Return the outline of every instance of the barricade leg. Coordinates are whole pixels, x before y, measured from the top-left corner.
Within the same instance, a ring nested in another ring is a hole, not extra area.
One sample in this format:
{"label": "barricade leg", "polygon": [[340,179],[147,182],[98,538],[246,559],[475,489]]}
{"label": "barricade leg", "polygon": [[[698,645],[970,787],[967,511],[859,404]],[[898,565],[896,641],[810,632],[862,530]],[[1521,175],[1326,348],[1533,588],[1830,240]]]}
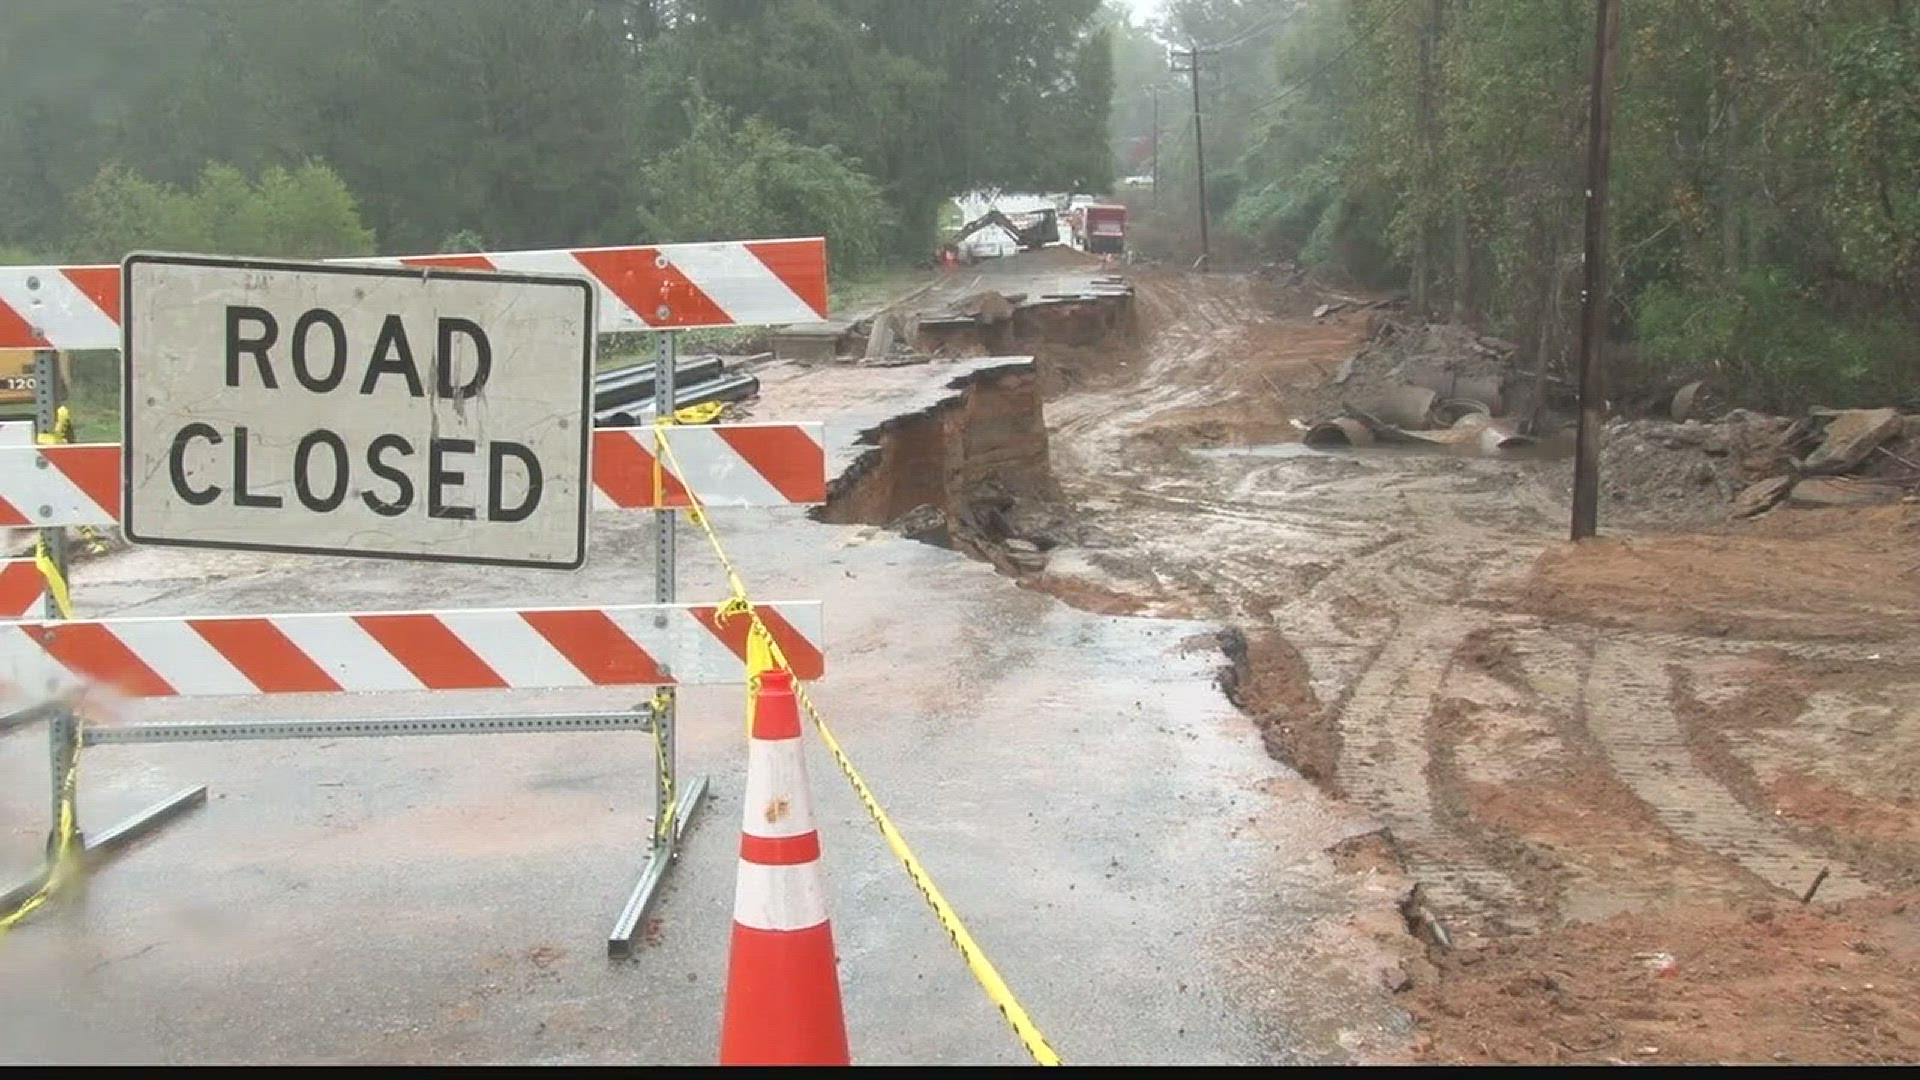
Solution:
{"label": "barricade leg", "polygon": [[[76,789],[74,813],[74,842],[89,866],[99,864],[186,811],[203,806],[207,798],[207,788],[202,784],[184,789],[136,813],[96,835],[90,837],[80,825]],[[54,761],[52,778],[55,833],[49,837],[49,852],[57,845],[62,781],[66,770],[72,766],[84,739],[84,731],[77,741],[75,728],[79,721],[70,710],[65,710],[53,720],[52,746]]]}
{"label": "barricade leg", "polygon": [[[49,728],[50,823],[41,870],[30,880],[0,892],[0,916],[14,911],[48,885],[61,857],[63,820],[69,824],[71,851],[86,868],[97,865],[185,811],[205,804],[207,792],[205,785],[187,788],[111,827],[96,837],[87,837],[79,820],[76,764],[83,737],[78,718],[67,703],[52,703],[0,717],[0,732],[21,726],[37,718],[46,718]],[[69,787],[68,776],[73,775],[76,783]]]}
{"label": "barricade leg", "polygon": [[204,785],[195,785],[183,789],[119,822],[95,836],[85,839],[83,850],[90,864],[110,858],[143,837],[155,831],[187,811],[204,806],[207,801],[208,788]]}
{"label": "barricade leg", "polygon": [[[681,791],[676,791],[675,732],[676,698],[671,688],[657,692],[652,708],[656,789],[656,808],[648,855],[639,878],[607,939],[608,957],[617,959],[631,957],[644,920],[667,870],[676,857],[680,840],[698,809],[707,787],[706,777],[697,777]],[[676,511],[668,509],[655,510],[655,603],[672,603],[676,598]],[[656,373],[653,404],[658,424],[673,417],[675,406],[676,342],[671,332],[655,335]],[[665,458],[664,449],[656,444],[655,460]]]}
{"label": "barricade leg", "polygon": [[680,841],[706,793],[707,777],[696,778],[681,791],[672,805],[671,825],[664,839],[655,832],[640,877],[609,934],[607,946],[609,958],[622,959],[633,956],[642,924],[670,865],[677,858]]}

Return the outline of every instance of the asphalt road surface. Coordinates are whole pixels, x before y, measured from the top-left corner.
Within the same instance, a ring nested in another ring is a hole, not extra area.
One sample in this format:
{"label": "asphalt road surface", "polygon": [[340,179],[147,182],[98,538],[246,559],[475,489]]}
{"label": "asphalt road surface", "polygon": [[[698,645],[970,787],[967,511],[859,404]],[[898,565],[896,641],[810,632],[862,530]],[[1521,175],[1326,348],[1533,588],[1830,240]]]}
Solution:
{"label": "asphalt road surface", "polygon": [[[710,687],[682,694],[682,775],[709,775],[715,792],[691,831],[634,960],[608,961],[603,939],[639,871],[654,794],[644,733],[560,734],[97,747],[83,759],[83,822],[94,830],[192,781],[211,785],[211,800],[0,940],[0,1058],[16,1062],[713,1062],[717,1048],[744,766],[741,690]],[[870,527],[818,525],[796,509],[713,514],[757,598],[827,601],[828,675],[815,694],[874,791],[1052,1044],[1068,1062],[1338,1062],[1405,1031],[1362,947],[1341,930],[1350,913],[1376,902],[1363,878],[1336,874],[1323,849],[1360,827],[1273,760],[1212,683],[1221,659],[1206,624],[1085,614],[995,575],[986,565]],[[588,569],[577,574],[137,548],[79,568],[75,585],[80,614],[193,614],[646,602],[652,585],[650,515],[596,514]],[[807,743],[854,1059],[866,1063],[1016,1063],[1027,1060],[819,744]],[[142,705],[141,717],[295,717],[620,709],[639,692],[567,692],[204,699]],[[0,866],[11,880],[30,872],[46,827],[45,737],[39,727],[0,736]],[[826,419],[841,464],[861,427],[948,394],[951,367],[889,369],[884,395],[843,379],[850,408],[786,414],[777,393],[755,408],[757,418]],[[682,598],[723,599],[716,561],[682,533]],[[834,399],[832,384],[812,381],[808,405]]]}

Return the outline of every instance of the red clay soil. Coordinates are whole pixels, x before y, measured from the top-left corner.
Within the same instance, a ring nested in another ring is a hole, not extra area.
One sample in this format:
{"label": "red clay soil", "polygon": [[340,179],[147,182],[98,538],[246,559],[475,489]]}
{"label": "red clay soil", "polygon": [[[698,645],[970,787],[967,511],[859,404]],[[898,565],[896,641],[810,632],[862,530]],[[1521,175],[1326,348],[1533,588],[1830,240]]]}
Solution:
{"label": "red clay soil", "polygon": [[1744,1062],[1848,1063],[1910,1062],[1920,1058],[1920,896],[1909,894],[1833,905],[1757,904],[1741,910],[1704,906],[1636,913],[1443,957],[1440,981],[1413,989],[1402,999],[1422,1025],[1410,1060],[1429,1063],[1617,1063]]}
{"label": "red clay soil", "polygon": [[[1089,611],[1211,619],[1225,626],[1222,688],[1259,727],[1270,752],[1327,791],[1358,803],[1382,827],[1330,853],[1341,868],[1403,881],[1409,901],[1378,930],[1407,962],[1391,985],[1418,1025],[1404,1060],[1418,1063],[1913,1062],[1920,1052],[1920,695],[1920,505],[1780,512],[1699,532],[1663,532],[1562,543],[1565,498],[1548,463],[1408,453],[1220,455],[1217,448],[1293,441],[1295,425],[1339,398],[1328,376],[1367,338],[1367,310],[1311,318],[1324,297],[1244,276],[1137,271],[1131,339],[1031,341],[1039,376],[1010,396],[979,388],[975,400],[889,433],[884,458],[829,518],[879,522],[924,503],[956,515],[986,479],[1047,475],[1025,503],[1060,513],[1017,578]],[[1768,852],[1834,872],[1826,893],[1805,907]],[[976,424],[1008,455],[987,465],[972,452]]]}

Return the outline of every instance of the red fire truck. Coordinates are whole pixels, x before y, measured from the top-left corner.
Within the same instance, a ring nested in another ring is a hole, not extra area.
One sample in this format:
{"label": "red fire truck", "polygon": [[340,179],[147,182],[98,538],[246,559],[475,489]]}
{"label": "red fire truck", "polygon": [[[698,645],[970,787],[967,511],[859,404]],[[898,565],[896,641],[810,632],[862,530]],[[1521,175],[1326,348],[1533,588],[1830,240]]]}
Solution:
{"label": "red fire truck", "polygon": [[1093,254],[1123,254],[1125,249],[1127,207],[1118,204],[1086,203],[1072,208],[1068,214],[1073,246]]}

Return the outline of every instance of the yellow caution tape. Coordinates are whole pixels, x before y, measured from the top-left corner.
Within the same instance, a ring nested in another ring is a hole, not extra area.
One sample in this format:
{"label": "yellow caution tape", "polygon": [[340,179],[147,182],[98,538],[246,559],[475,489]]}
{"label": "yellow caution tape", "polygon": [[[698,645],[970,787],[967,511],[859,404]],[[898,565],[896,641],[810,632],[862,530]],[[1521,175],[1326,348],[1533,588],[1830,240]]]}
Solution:
{"label": "yellow caution tape", "polygon": [[696,425],[709,423],[720,417],[726,408],[726,404],[718,401],[710,401],[677,409],[672,415],[673,423]]}
{"label": "yellow caution tape", "polygon": [[71,413],[67,406],[61,405],[55,409],[55,420],[51,430],[37,434],[36,441],[41,445],[62,444],[71,441],[73,425]]}
{"label": "yellow caution tape", "polygon": [[34,557],[37,568],[46,582],[49,595],[53,598],[60,618],[69,620],[73,618],[68,585],[58,565],[51,556],[43,534],[36,544]]}
{"label": "yellow caution tape", "polygon": [[661,783],[661,803],[664,809],[657,815],[654,827],[655,841],[663,843],[670,839],[675,829],[677,813],[675,790],[672,773],[668,766],[665,736],[666,717],[673,704],[673,696],[667,688],[657,688],[648,705],[651,715],[650,730],[652,734],[656,759],[656,774]]}
{"label": "yellow caution tape", "polygon": [[676,424],[695,425],[707,424],[719,418],[727,408],[724,402],[710,401],[677,409],[667,416],[656,419],[654,423],[653,486],[656,509],[665,509],[665,460],[668,455],[666,429]]}
{"label": "yellow caution tape", "polygon": [[[1062,1062],[933,881],[858,772],[799,681],[794,682],[795,697],[886,842],[951,939],[984,992],[1001,1013],[1036,1064],[1054,1066]],[[695,504],[687,509],[687,517],[701,528],[724,571],[731,595],[715,614],[718,622],[745,615],[750,621],[747,659],[750,682],[756,686],[761,673],[772,668],[791,668],[751,601],[744,584],[696,497],[689,494]],[[679,472],[670,446],[661,438],[662,453]],[[751,726],[753,687],[749,688],[749,722]]]}
{"label": "yellow caution tape", "polygon": [[52,864],[42,885],[10,912],[0,915],[0,937],[48,901],[71,877],[78,864],[76,799],[77,785],[77,771],[82,741],[81,725],[76,718],[72,724],[74,741],[68,767],[62,779],[55,845]]}

